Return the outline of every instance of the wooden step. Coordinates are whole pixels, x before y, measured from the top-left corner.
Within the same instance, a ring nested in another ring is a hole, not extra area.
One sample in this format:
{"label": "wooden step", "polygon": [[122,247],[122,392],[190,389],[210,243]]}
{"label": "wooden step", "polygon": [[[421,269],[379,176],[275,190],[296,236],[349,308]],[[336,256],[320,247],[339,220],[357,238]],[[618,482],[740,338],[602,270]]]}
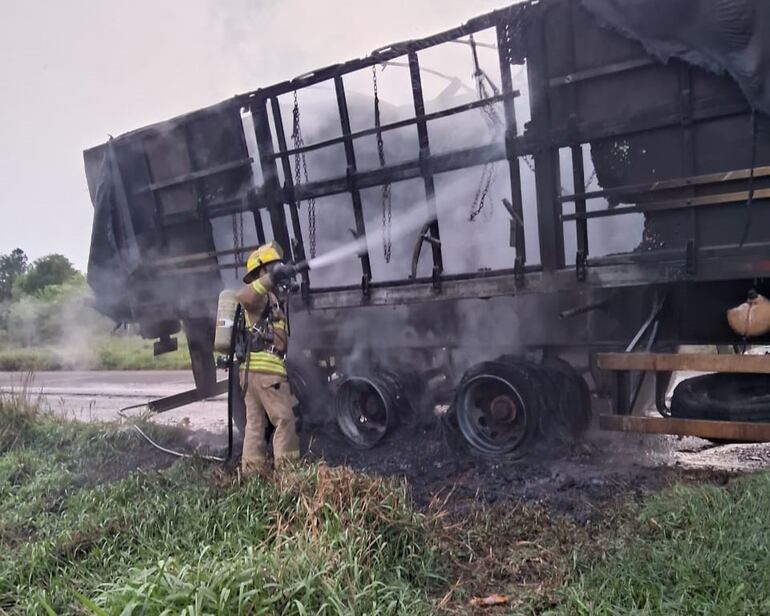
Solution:
{"label": "wooden step", "polygon": [[605,370],[620,371],[636,370],[641,371],[661,371],[666,372],[679,371],[749,373],[770,374],[770,355],[710,354],[703,354],[681,353],[677,354],[653,353],[635,353],[602,353],[597,355],[597,363],[598,367]]}
{"label": "wooden step", "polygon": [[709,439],[748,442],[770,442],[770,423],[725,421],[637,416],[619,415],[599,415],[599,427],[604,430],[661,434],[669,434],[681,436],[692,436]]}

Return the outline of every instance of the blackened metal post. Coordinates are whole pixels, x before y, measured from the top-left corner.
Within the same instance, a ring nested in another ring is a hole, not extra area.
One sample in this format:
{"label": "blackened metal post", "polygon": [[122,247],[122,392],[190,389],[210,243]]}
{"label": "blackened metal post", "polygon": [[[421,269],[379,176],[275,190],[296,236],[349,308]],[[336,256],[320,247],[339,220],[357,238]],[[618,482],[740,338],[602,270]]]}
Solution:
{"label": "blackened metal post", "polygon": [[559,199],[560,174],[557,148],[550,144],[551,136],[550,106],[549,99],[550,92],[545,33],[545,20],[538,20],[529,26],[525,32],[527,51],[528,75],[531,115],[530,130],[536,137],[538,143],[534,157],[541,264],[547,273],[564,267],[564,252],[563,229]]}
{"label": "blackened metal post", "polygon": [[[265,235],[263,222],[262,220],[259,199],[256,187],[254,186],[248,190],[245,201],[245,206],[246,210],[251,212],[255,227],[258,243],[260,245],[264,244],[266,240]],[[255,177],[251,174],[252,179]]]}
{"label": "blackened metal post", "polygon": [[629,372],[625,371],[617,371],[616,373],[615,396],[614,405],[615,414],[620,415],[628,415],[633,410],[630,408],[629,389]]}
{"label": "blackened metal post", "polygon": [[[521,286],[524,282],[523,269],[526,262],[526,250],[523,220],[523,208],[519,162],[514,149],[514,141],[517,135],[517,130],[514,97],[506,97],[503,102],[505,120],[506,124],[505,139],[506,155],[508,162],[511,190],[511,203],[514,214],[516,254],[514,266],[517,285]],[[506,52],[507,47],[506,42],[505,24],[499,22],[496,28],[498,53],[501,77],[501,90],[503,95],[513,94],[510,60]]]}
{"label": "blackened metal post", "polygon": [[254,220],[258,243],[261,245],[265,243],[266,239],[260,210],[256,208],[252,210]]}
{"label": "blackened metal post", "polygon": [[[430,236],[434,239],[440,241],[440,237],[433,175],[428,168],[428,161],[430,157],[430,151],[427,124],[424,117],[425,111],[418,57],[416,51],[410,50],[408,54],[408,61],[410,73],[418,137],[420,166],[425,188],[428,211]],[[434,287],[437,286],[438,277],[443,271],[443,260],[440,242],[430,242],[432,251],[434,278]]]}
{"label": "blackened metal post", "polygon": [[[576,219],[577,243],[576,265],[578,273],[578,276],[581,281],[585,279],[585,267],[589,252],[588,241],[588,237],[587,218],[584,216],[586,212],[586,200],[584,196],[575,197],[575,213],[581,216]],[[578,144],[571,146],[571,153],[573,172],[573,177],[574,191],[577,193],[585,193],[585,176],[582,145]]]}
{"label": "blackened metal post", "polygon": [[[695,172],[695,149],[693,133],[693,112],[692,73],[691,66],[683,61],[679,61],[678,76],[680,99],[680,109],[682,144],[682,176],[691,177]],[[689,212],[690,236],[686,243],[686,249],[691,257],[687,263],[687,270],[690,275],[697,272],[697,253],[699,242],[698,208],[691,208]],[[690,187],[688,191],[693,198],[696,192],[694,187]]]}
{"label": "blackened metal post", "polygon": [[290,241],[284,212],[282,191],[278,179],[277,168],[274,158],[274,147],[267,112],[267,102],[265,98],[260,97],[251,101],[250,108],[254,123],[254,127],[263,179],[263,189],[262,193],[266,198],[274,239],[291,255],[292,247]]}
{"label": "blackened metal post", "polygon": [[[569,107],[569,124],[571,159],[573,174],[573,192],[583,194],[588,189],[585,185],[585,173],[582,146],[577,138],[578,92],[579,82],[574,82],[568,85]],[[575,257],[576,273],[578,281],[585,281],[587,274],[587,261],[589,253],[588,238],[588,221],[584,215],[586,211],[586,201],[585,196],[575,198],[574,204],[575,212],[579,216],[576,220],[576,242],[577,248]],[[576,60],[578,49],[577,35],[574,16],[575,6],[570,4],[569,11],[569,25],[572,49],[572,54],[569,55],[569,69],[571,73],[577,71]],[[563,205],[559,209],[559,213],[563,214]]]}
{"label": "blackened metal post", "polygon": [[361,261],[364,283],[364,289],[368,289],[367,283],[372,279],[371,268],[367,242],[365,241],[366,233],[361,197],[360,192],[354,181],[357,170],[355,154],[351,133],[351,128],[346,98],[342,76],[336,74],[334,81],[337,102],[347,165],[348,188],[352,199],[357,238],[363,238],[363,247],[359,254]]}

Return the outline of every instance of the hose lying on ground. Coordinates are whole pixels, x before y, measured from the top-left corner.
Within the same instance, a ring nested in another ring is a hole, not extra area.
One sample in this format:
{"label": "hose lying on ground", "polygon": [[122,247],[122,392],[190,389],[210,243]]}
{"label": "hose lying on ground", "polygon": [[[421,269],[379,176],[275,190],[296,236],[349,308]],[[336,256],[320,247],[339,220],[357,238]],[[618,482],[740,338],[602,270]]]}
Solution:
{"label": "hose lying on ground", "polygon": [[[162,452],[182,458],[197,458],[209,461],[223,463],[228,461],[229,457],[223,457],[200,454],[196,454],[178,451],[167,448],[157,443],[136,424],[130,426],[137,431],[150,445]],[[118,411],[118,415],[122,418],[126,419],[130,418],[125,413],[126,411],[144,407],[148,407],[148,403],[141,403],[122,408]]]}

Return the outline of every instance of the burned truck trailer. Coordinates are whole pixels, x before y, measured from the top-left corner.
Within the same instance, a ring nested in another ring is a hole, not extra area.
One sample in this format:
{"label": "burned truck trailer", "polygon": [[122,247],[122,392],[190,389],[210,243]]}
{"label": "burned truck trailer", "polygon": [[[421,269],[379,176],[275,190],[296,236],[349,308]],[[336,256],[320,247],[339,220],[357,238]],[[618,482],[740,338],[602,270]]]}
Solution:
{"label": "burned truck trailer", "polygon": [[[238,283],[249,251],[267,240],[277,239],[292,260],[335,265],[307,270],[292,301],[293,350],[303,384],[317,396],[329,379],[341,377],[340,425],[359,446],[371,445],[355,422],[367,419],[360,387],[380,392],[374,414],[399,406],[405,373],[456,386],[448,419],[475,449],[492,454],[511,451],[531,437],[547,407],[558,407],[557,427],[579,430],[586,425],[588,392],[612,398],[613,414],[600,418],[604,427],[753,440],[770,439],[770,429],[759,421],[761,413],[671,417],[665,398],[672,372],[680,370],[768,374],[770,367],[763,357],[743,354],[699,355],[676,353],[680,345],[742,345],[746,341],[727,324],[726,310],[743,302],[751,289],[762,293],[770,266],[770,149],[768,142],[770,47],[759,34],[770,25],[770,11],[756,0],[722,0],[696,4],[641,0],[620,11],[612,0],[534,0],[482,15],[444,33],[381,47],[365,57],[326,67],[112,139],[83,153],[94,216],[88,276],[99,310],[117,322],[135,322],[161,353],[175,348],[174,333],[185,330],[199,398],[218,392],[213,354],[214,322],[218,292]],[[655,374],[658,418],[632,416],[646,372]],[[434,403],[442,386],[422,386],[411,407]],[[455,75],[459,65],[471,76],[472,87]],[[556,383],[563,394],[549,397]]]}

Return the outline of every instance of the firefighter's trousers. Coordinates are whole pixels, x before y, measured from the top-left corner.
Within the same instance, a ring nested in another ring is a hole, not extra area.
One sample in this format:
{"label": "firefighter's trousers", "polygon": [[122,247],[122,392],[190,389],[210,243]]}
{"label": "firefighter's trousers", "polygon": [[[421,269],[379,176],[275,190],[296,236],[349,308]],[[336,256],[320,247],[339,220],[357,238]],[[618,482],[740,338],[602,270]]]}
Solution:
{"label": "firefighter's trousers", "polygon": [[299,457],[299,440],[296,427],[296,420],[293,409],[294,399],[286,377],[257,372],[249,371],[241,374],[241,384],[245,391],[246,421],[241,466],[243,475],[251,475],[266,467],[267,442],[265,437],[268,419],[275,429],[273,436],[273,453],[276,465]]}

